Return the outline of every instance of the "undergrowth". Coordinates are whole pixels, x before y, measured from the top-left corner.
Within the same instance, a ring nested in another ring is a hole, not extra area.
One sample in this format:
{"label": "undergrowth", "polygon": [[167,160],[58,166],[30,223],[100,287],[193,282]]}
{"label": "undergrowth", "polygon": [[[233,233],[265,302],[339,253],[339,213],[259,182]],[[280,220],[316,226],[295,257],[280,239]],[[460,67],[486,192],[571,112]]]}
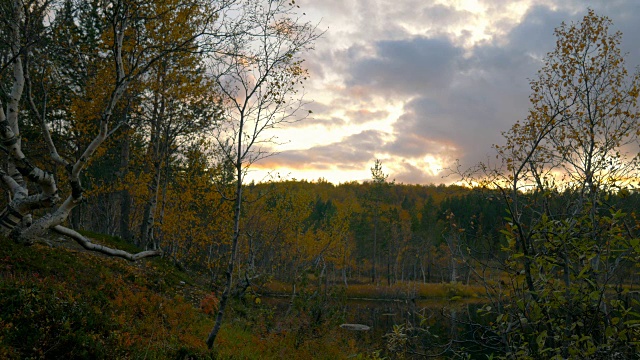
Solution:
{"label": "undergrowth", "polygon": [[[359,348],[353,334],[344,334],[339,327],[340,318],[327,300],[316,297],[311,293],[299,295],[288,314],[278,315],[250,291],[243,299],[235,299],[212,352],[207,349],[204,341],[213,325],[218,297],[200,284],[205,282],[175,268],[171,262],[159,258],[142,260],[134,263],[64,246],[49,247],[38,245],[25,247],[0,236],[0,359],[314,359],[369,358]],[[133,251],[138,250],[118,239],[89,233],[85,234],[103,244]]]}
{"label": "undergrowth", "polygon": [[[159,358],[174,358],[180,355],[191,355],[197,358],[209,357],[204,341],[213,321],[192,303],[198,295],[198,290],[186,292],[179,280],[183,275],[177,275],[160,259],[146,260],[133,264],[120,259],[109,258],[77,251],[62,247],[51,248],[43,246],[24,247],[2,237],[0,255],[0,358],[72,358],[76,359]],[[192,297],[189,302],[184,296]]]}

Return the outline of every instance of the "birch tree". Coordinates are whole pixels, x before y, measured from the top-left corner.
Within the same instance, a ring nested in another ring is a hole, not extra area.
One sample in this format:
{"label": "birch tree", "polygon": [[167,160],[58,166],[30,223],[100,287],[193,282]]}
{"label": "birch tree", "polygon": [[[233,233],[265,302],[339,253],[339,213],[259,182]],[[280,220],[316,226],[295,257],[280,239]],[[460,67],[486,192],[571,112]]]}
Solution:
{"label": "birch tree", "polygon": [[613,292],[614,281],[623,282],[618,275],[624,262],[638,259],[639,242],[634,220],[618,208],[610,196],[634,187],[639,175],[637,150],[639,113],[637,105],[640,82],[640,73],[628,74],[624,64],[624,57],[620,49],[621,33],[611,31],[611,20],[590,10],[579,23],[563,24],[556,29],[557,47],[546,56],[543,67],[531,83],[530,110],[527,118],[504,133],[505,145],[496,147],[501,167],[491,169],[484,164],[482,183],[500,190],[507,208],[506,247],[508,257],[503,265],[510,277],[507,292],[497,286],[491,293],[496,301],[484,309],[496,316],[496,324],[491,330],[498,334],[497,341],[508,358],[601,358],[626,357],[637,352],[639,346],[631,340],[638,337],[637,318],[626,304],[622,292]]}
{"label": "birch tree", "polygon": [[[83,172],[104,147],[106,140],[126,124],[126,118],[118,119],[114,116],[126,90],[141,79],[154,64],[171,54],[198,49],[197,37],[205,34],[205,25],[200,32],[184,34],[180,37],[168,37],[155,44],[148,42],[148,31],[161,23],[169,24],[168,13],[154,13],[147,2],[131,0],[108,0],[95,2],[95,9],[103,30],[98,47],[91,50],[102,60],[92,81],[100,81],[91,95],[91,104],[68,115],[78,122],[87,124],[86,133],[91,135],[87,142],[77,140],[74,144],[64,143],[62,147],[77,146],[76,158],[60,155],[52,134],[47,115],[57,110],[46,108],[46,100],[34,96],[32,74],[29,64],[51,24],[50,16],[55,16],[60,4],[55,1],[13,0],[2,4],[7,10],[2,36],[8,42],[8,53],[0,69],[12,72],[4,86],[11,89],[3,98],[0,113],[0,141],[5,152],[6,168],[0,171],[3,185],[8,189],[10,198],[8,204],[0,214],[0,232],[26,244],[31,244],[50,229],[73,239],[87,249],[131,260],[162,254],[159,249],[133,254],[95,244],[84,236],[64,225],[72,209],[83,201],[85,192],[81,182]],[[32,117],[39,130],[38,138],[29,139],[30,143],[44,143],[48,151],[48,161],[39,161],[40,166],[24,152],[20,128],[24,123],[19,117]],[[211,6],[204,22],[210,24],[214,22],[219,7]],[[47,162],[65,170],[60,176],[46,167]],[[77,61],[86,61],[86,57],[79,52]],[[175,12],[182,5],[176,5]]]}
{"label": "birch tree", "polygon": [[300,92],[300,84],[308,78],[301,56],[305,51],[310,50],[319,35],[314,25],[301,19],[294,1],[286,0],[243,2],[236,10],[237,21],[226,31],[237,34],[227,40],[211,58],[211,70],[216,82],[215,91],[221,95],[225,119],[214,135],[225,163],[232,164],[234,171],[234,180],[232,194],[229,198],[234,204],[233,232],[229,254],[225,285],[214,327],[207,338],[207,345],[212,348],[220,328],[232,288],[234,270],[240,236],[240,222],[243,199],[243,181],[252,163],[273,154],[272,147],[276,139],[270,130],[301,119],[301,108],[303,101]]}

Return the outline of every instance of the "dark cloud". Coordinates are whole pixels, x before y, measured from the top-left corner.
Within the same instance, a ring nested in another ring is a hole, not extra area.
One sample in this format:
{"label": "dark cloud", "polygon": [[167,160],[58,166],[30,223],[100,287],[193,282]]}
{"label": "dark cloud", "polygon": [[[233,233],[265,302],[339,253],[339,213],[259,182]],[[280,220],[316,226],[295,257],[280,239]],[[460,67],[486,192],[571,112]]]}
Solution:
{"label": "dark cloud", "polygon": [[558,10],[553,10],[546,6],[538,5],[528,10],[521,22],[508,33],[507,38],[508,43],[503,46],[504,50],[511,53],[519,52],[536,56],[541,58],[555,46],[556,39],[554,35],[554,29],[559,26],[564,21],[570,20],[572,16],[566,12]]}
{"label": "dark cloud", "polygon": [[445,39],[434,39],[423,37],[414,37],[409,39],[380,41],[374,44],[374,53],[364,56],[354,57],[355,61],[351,63],[347,86],[364,86],[378,93],[408,96],[427,93],[440,90],[449,86],[451,78],[464,51]]}
{"label": "dark cloud", "polygon": [[[530,91],[528,83],[542,65],[542,57],[554,47],[553,28],[559,24],[562,15],[544,7],[535,7],[530,10],[520,24],[499,41],[481,43],[463,55],[459,53],[450,63],[454,66],[443,72],[446,76],[438,93],[427,91],[420,93],[405,105],[404,113],[394,125],[395,141],[386,145],[390,156],[401,158],[419,158],[431,154],[447,155],[451,159],[460,159],[463,164],[469,166],[477,162],[486,160],[487,155],[492,154],[492,144],[501,143],[501,131],[507,130],[514,122],[526,116]],[[436,63],[436,68],[441,68],[440,64]],[[426,62],[425,67],[431,66]]]}
{"label": "dark cloud", "polygon": [[383,149],[386,153],[394,157],[414,159],[423,157],[428,154],[438,154],[443,152],[449,150],[446,142],[439,139],[435,140],[410,132],[404,133],[396,133],[396,140],[386,143]]}

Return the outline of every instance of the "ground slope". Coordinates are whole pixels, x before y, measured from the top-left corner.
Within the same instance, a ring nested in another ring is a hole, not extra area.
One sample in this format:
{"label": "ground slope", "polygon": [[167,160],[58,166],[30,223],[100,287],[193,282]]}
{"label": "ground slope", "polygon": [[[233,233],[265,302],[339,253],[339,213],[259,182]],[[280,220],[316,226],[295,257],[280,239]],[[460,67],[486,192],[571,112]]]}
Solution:
{"label": "ground slope", "polygon": [[[26,247],[0,237],[0,359],[21,358],[85,358],[89,359],[142,358],[209,358],[204,341],[213,323],[212,318],[203,312],[199,305],[206,296],[206,291],[198,287],[192,279],[163,259],[146,259],[135,263],[86,252],[52,238],[53,247],[42,245]],[[99,240],[108,245],[121,247],[126,246],[115,239],[102,236]]]}

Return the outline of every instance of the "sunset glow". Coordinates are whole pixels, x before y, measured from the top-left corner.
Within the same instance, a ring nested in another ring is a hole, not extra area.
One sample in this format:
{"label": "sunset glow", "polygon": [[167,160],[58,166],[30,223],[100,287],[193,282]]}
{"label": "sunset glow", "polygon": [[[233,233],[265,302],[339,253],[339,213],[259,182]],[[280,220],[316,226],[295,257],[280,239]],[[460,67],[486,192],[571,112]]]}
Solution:
{"label": "sunset glow", "polygon": [[443,177],[458,158],[463,166],[470,166],[495,155],[490,145],[502,142],[501,132],[526,116],[530,91],[528,79],[535,77],[544,57],[555,45],[553,30],[563,22],[571,22],[583,16],[589,6],[599,13],[609,16],[624,33],[622,49],[629,52],[628,63],[630,68],[637,66],[639,57],[638,22],[628,16],[630,12],[625,2],[613,4],[602,2],[591,4],[575,1],[533,0],[511,1],[469,0],[392,1],[388,0],[322,1],[299,1],[301,10],[319,22],[319,30],[325,32],[313,51],[305,56],[310,78],[305,87],[306,113],[311,112],[305,120],[274,131],[278,144],[274,149],[277,155],[252,165],[249,178],[259,182],[269,173],[276,172],[291,178],[313,180],[321,177],[335,183],[370,179],[370,166],[379,158],[390,177],[404,183],[453,183],[456,179]]}

